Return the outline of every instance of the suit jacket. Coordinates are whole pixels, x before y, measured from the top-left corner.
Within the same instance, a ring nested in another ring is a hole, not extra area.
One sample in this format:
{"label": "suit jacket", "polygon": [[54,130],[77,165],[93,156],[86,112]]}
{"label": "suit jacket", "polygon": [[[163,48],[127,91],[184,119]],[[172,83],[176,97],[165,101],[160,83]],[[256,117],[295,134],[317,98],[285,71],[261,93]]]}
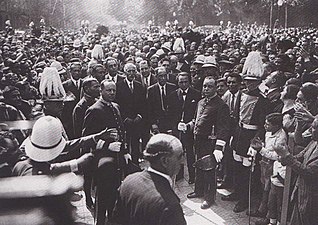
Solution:
{"label": "suit jacket", "polygon": [[198,101],[201,99],[201,93],[198,91],[190,87],[188,90],[185,100],[186,101],[183,100],[182,91],[181,89],[178,89],[171,93],[168,97],[168,114],[169,120],[171,123],[171,129],[175,132],[177,132],[177,128],[178,124],[181,120],[186,123],[190,122],[194,117]]}
{"label": "suit jacket", "polygon": [[[164,132],[168,130],[169,126],[169,122],[167,116],[167,112],[162,109],[161,98],[161,94],[160,90],[159,83],[157,83],[147,88],[149,89],[148,90],[148,98],[147,98],[149,118],[151,124],[158,124],[160,131]],[[166,82],[166,98],[171,93],[177,89],[177,86],[171,83]]]}
{"label": "suit jacket", "polygon": [[69,79],[63,82],[63,87],[66,93],[69,92],[73,93],[75,97],[75,101],[78,102],[81,98],[83,94],[82,92],[82,88],[83,80],[80,80],[80,86],[79,88],[75,86],[75,85],[71,79]]}
{"label": "suit jacket", "polygon": [[[100,98],[98,101],[88,108],[85,114],[83,126],[83,130],[82,132],[84,136],[97,133],[107,128],[117,128],[119,135],[119,141],[125,143],[125,131],[118,104],[113,102],[111,103],[107,102]],[[123,143],[121,153],[125,154],[127,151],[126,147]],[[89,149],[84,149],[84,152],[89,152]],[[107,142],[104,148],[107,148]],[[114,108],[115,112],[111,106],[111,104]]]}
{"label": "suit jacket", "polygon": [[123,182],[119,190],[119,197],[116,204],[112,221],[113,222],[124,225],[185,225],[186,223],[180,203],[180,200],[174,192],[167,179],[157,174],[145,170],[128,176]]}
{"label": "suit jacket", "polygon": [[78,102],[73,111],[72,118],[73,116],[73,121],[74,137],[77,138],[82,136],[83,120],[84,122],[85,113],[88,108],[95,103],[95,99],[91,98],[92,97],[83,96],[81,100]]}
{"label": "suit jacket", "polygon": [[[125,78],[125,76],[124,76],[119,73],[116,74],[117,78],[116,83],[118,83],[124,80]],[[110,74],[106,74],[105,78],[108,79],[110,79],[111,75],[110,77]]]}
{"label": "suit jacket", "polygon": [[[137,82],[138,80],[147,91],[147,85],[145,83],[144,78],[141,74],[137,74],[136,79]],[[157,78],[151,73],[150,74],[150,86],[153,85],[157,82]]]}
{"label": "suit jacket", "polygon": [[124,80],[118,83],[117,84],[116,101],[120,106],[121,115],[124,122],[127,118],[134,120],[138,114],[142,116],[144,118],[147,109],[145,104],[146,98],[146,94],[145,90],[139,82],[134,80],[133,83],[133,94],[131,91],[126,80]]}
{"label": "suit jacket", "polygon": [[66,101],[64,104],[63,112],[62,113],[61,120],[65,128],[67,134],[70,139],[73,139],[74,137],[73,126],[72,113],[76,105],[79,101],[81,98],[83,94],[82,89],[82,85],[83,81],[81,79],[80,83],[80,87],[79,88],[75,86],[75,85],[71,79],[69,79],[63,82],[63,86],[65,90],[65,92],[70,94],[71,92],[75,97],[75,99],[71,101]]}
{"label": "suit jacket", "polygon": [[318,173],[318,145],[317,141],[311,141],[304,150],[295,156],[289,155],[286,157],[281,159],[282,164],[290,166],[295,172],[298,176],[296,184],[294,188],[293,194],[298,193],[296,201],[298,205],[298,208],[301,213],[306,215],[306,212],[311,211],[311,203],[318,200],[318,179],[317,181]]}
{"label": "suit jacket", "polygon": [[[235,102],[234,109],[231,113],[231,108],[230,111],[230,118],[231,116],[230,123],[230,127],[233,128],[230,132],[233,134],[234,131],[237,126],[238,126],[239,120],[240,105],[241,101],[242,92],[240,89],[237,94],[236,100]],[[231,105],[232,96],[231,92],[227,91],[222,97],[222,99],[229,107],[230,109]]]}

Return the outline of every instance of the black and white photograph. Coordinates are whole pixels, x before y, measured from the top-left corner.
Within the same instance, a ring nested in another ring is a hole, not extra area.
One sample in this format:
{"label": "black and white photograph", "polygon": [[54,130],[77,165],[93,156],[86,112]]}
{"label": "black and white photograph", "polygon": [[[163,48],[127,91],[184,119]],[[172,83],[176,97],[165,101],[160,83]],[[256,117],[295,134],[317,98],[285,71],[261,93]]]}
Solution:
{"label": "black and white photograph", "polygon": [[318,0],[0,0],[0,225],[318,225]]}

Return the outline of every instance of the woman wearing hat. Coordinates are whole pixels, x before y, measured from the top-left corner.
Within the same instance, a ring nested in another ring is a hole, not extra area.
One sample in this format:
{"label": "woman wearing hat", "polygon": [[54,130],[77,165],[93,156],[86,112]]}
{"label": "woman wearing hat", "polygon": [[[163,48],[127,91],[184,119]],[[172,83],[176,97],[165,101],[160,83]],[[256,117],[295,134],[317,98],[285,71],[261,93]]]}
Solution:
{"label": "woman wearing hat", "polygon": [[48,175],[56,175],[67,172],[76,172],[83,167],[88,164],[93,155],[92,153],[86,154],[79,158],[64,162],[61,162],[60,157],[62,155],[83,147],[92,147],[98,145],[98,140],[103,139],[107,143],[118,134],[114,129],[106,129],[99,133],[77,139],[66,141],[63,135],[63,125],[58,119],[51,116],[44,116],[37,120],[33,127],[32,134],[24,142],[24,146],[25,153],[28,158],[27,160],[21,161],[16,164],[13,170],[13,175],[18,176],[47,174]]}

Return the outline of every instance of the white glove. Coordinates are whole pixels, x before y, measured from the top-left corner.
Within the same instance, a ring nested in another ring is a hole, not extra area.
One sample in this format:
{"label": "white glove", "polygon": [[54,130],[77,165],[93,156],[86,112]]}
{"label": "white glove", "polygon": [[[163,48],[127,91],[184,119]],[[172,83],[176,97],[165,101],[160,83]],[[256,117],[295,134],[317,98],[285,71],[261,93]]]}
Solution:
{"label": "white glove", "polygon": [[187,127],[185,123],[181,122],[179,122],[178,127],[178,131],[180,131],[185,132],[187,129]]}
{"label": "white glove", "polygon": [[252,157],[256,157],[254,156],[258,153],[257,152],[254,148],[250,147],[249,148],[247,154],[248,155]]}
{"label": "white glove", "polygon": [[121,146],[122,143],[120,142],[113,142],[109,144],[109,148],[107,148],[111,151],[116,152],[120,152]]}
{"label": "white glove", "polygon": [[128,160],[132,160],[132,158],[130,154],[128,153],[124,155],[124,158],[126,162],[126,164],[128,164]]}
{"label": "white glove", "polygon": [[223,158],[223,152],[220,150],[214,150],[213,154],[218,164],[219,163],[220,163]]}

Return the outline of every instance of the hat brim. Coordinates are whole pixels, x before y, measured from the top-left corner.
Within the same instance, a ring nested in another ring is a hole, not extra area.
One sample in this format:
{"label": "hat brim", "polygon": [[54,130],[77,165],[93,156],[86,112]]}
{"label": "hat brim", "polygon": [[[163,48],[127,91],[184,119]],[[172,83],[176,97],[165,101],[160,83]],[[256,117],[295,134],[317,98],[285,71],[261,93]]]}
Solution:
{"label": "hat brim", "polygon": [[259,81],[262,79],[260,77],[252,76],[243,76],[245,75],[242,76],[243,80]]}
{"label": "hat brim", "polygon": [[37,162],[47,162],[52,160],[58,157],[64,149],[66,144],[66,141],[63,136],[61,140],[61,141],[56,147],[47,149],[40,148],[33,145],[31,141],[30,137],[24,141],[25,147],[25,152],[28,157],[33,160]]}
{"label": "hat brim", "polygon": [[59,74],[66,73],[66,70],[64,69],[58,71]]}
{"label": "hat brim", "polygon": [[194,61],[194,64],[200,64],[204,65],[204,62],[200,61]]}
{"label": "hat brim", "polygon": [[217,66],[213,64],[205,64],[201,67],[204,68],[214,68],[218,69],[218,66]]}
{"label": "hat brim", "polygon": [[171,52],[171,49],[167,47],[163,46],[161,48],[166,50],[170,52]]}

